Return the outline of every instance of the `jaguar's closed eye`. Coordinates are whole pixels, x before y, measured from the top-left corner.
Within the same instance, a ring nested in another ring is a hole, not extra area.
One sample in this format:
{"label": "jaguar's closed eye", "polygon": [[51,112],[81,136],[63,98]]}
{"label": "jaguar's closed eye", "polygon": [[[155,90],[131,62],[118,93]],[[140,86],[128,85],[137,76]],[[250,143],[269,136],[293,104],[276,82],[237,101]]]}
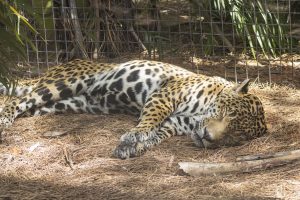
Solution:
{"label": "jaguar's closed eye", "polygon": [[228,113],[228,116],[231,117],[236,117],[237,116],[237,112],[236,111],[232,111]]}

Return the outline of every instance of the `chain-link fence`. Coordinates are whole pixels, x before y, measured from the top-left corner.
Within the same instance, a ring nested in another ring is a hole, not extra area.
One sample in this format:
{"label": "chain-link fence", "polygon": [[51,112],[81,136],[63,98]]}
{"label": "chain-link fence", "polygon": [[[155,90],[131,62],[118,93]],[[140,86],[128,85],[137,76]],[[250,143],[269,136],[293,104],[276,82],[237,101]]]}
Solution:
{"label": "chain-link fence", "polygon": [[300,0],[255,0],[251,1],[243,0],[149,0],[145,1],[133,0],[31,0],[31,5],[35,15],[31,21],[38,30],[39,35],[32,35],[33,47],[27,44],[27,62],[39,70],[46,66],[49,67],[76,58],[88,58],[108,62],[113,61],[115,62],[139,58],[160,60],[176,64],[203,73],[222,76],[236,81],[249,77],[257,81],[276,82],[300,85],[300,58],[299,54],[300,28]]}

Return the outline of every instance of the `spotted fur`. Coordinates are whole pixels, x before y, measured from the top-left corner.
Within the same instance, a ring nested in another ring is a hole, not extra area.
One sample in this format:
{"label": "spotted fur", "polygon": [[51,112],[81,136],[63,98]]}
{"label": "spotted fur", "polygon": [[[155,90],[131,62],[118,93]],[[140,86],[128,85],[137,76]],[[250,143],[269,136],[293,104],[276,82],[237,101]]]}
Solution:
{"label": "spotted fur", "polygon": [[[215,147],[225,145],[236,145],[243,141],[258,137],[266,132],[263,106],[259,99],[253,94],[248,94],[248,80],[240,85],[235,85],[219,77],[209,77],[191,72],[177,66],[165,63],[153,61],[138,60],[117,64],[96,63],[83,60],[75,60],[68,63],[51,68],[34,86],[30,86],[24,89],[18,87],[16,93],[19,97],[6,104],[0,114],[1,129],[11,125],[16,118],[24,113],[29,113],[33,115],[40,115],[48,113],[61,113],[66,111],[95,113],[111,113],[120,112],[132,114],[139,116],[139,124],[121,137],[120,142],[113,154],[122,159],[141,155],[147,150],[160,143],[171,136],[189,134],[198,147]],[[10,93],[2,88],[2,93]]]}

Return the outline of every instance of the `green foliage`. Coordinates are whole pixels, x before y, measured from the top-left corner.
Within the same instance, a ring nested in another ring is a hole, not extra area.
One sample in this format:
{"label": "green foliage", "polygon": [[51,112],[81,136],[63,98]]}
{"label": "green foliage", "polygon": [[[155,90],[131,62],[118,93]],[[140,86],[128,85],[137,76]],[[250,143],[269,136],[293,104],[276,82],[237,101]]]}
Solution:
{"label": "green foliage", "polygon": [[[32,44],[27,34],[27,30],[36,34],[36,31],[31,25],[21,12],[17,10],[17,4],[8,3],[8,2],[4,0],[0,0],[0,82],[7,88],[15,85],[16,81],[12,73],[12,69],[16,67],[17,59],[25,59],[26,57],[25,46],[25,42]],[[33,49],[35,47],[32,45]]]}
{"label": "green foliage", "polygon": [[252,1],[238,0],[214,0],[214,5],[219,11],[224,10],[229,10],[229,14],[231,19],[235,26],[235,29],[239,36],[246,35],[247,41],[250,47],[252,55],[255,57],[255,42],[257,42],[259,47],[265,55],[271,55],[275,56],[278,54],[278,50],[281,45],[288,46],[289,44],[289,40],[286,36],[285,29],[281,26],[286,22],[280,21],[280,16],[275,14],[267,7],[266,3],[264,4],[259,0]]}
{"label": "green foliage", "polygon": [[[259,0],[248,1],[242,0],[213,0],[213,7],[218,10],[220,15],[222,14],[229,18],[233,24],[238,37],[241,38],[244,45],[250,47],[250,52],[255,59],[257,53],[262,53],[266,56],[276,56],[285,51],[281,48],[290,46],[290,40],[287,33],[288,32],[287,27],[283,26],[286,24],[287,17],[286,14],[281,13],[276,10],[270,10],[268,6],[272,4],[272,2],[270,2]],[[276,5],[277,7],[281,5]]]}
{"label": "green foliage", "polygon": [[[281,47],[290,45],[290,40],[288,37],[287,31],[285,27],[287,16],[284,14],[269,9],[270,2],[259,0],[253,0],[249,1],[245,0],[214,0],[212,1],[208,0],[204,1],[194,0],[189,1],[199,9],[210,11],[210,13],[204,13],[205,17],[217,24],[219,20],[225,20],[233,24],[234,30],[239,38],[241,39],[245,47],[250,47],[250,51],[253,57],[256,57],[256,54],[262,52],[266,56],[275,56],[282,52]],[[211,43],[211,39],[207,42]],[[247,49],[243,50],[247,52]]]}

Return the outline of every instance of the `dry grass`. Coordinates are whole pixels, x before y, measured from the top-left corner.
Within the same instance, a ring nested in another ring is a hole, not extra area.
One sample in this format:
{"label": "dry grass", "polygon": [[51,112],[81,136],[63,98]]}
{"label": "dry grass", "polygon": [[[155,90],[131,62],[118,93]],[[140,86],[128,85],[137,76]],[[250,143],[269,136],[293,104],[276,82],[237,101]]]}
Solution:
{"label": "dry grass", "polygon": [[[148,152],[142,157],[126,160],[120,160],[113,158],[111,154],[121,135],[135,125],[135,118],[124,115],[99,115],[77,114],[51,115],[17,119],[13,127],[6,129],[0,149],[0,199],[90,199],[274,199],[300,199],[300,172],[299,165],[294,164],[260,172],[234,174],[218,176],[206,176],[195,178],[178,174],[177,162],[182,161],[189,161],[210,162],[233,161],[236,156],[296,149],[300,148],[300,91],[286,87],[273,87],[254,85],[250,91],[261,97],[265,106],[267,122],[269,126],[269,133],[242,146],[210,150],[196,148],[188,137],[175,137]],[[67,135],[54,138],[44,138],[43,134],[49,131],[68,131]],[[71,166],[66,161],[65,156],[70,157],[73,162]]]}

